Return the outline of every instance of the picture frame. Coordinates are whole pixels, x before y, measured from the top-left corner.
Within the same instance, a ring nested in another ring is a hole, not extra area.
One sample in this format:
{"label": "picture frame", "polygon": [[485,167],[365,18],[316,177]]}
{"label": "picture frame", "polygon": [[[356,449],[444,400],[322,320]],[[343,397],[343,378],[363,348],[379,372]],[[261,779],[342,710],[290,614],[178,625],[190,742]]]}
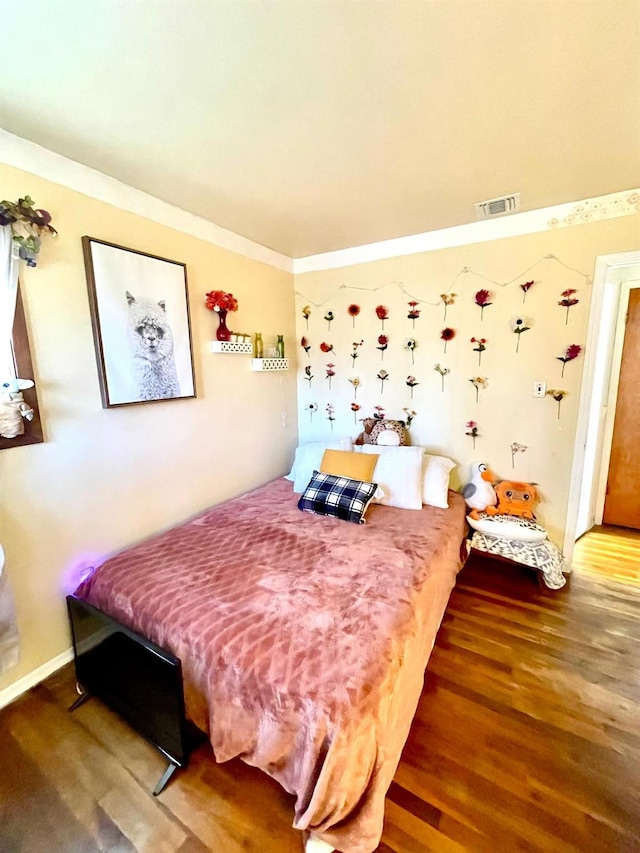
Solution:
{"label": "picture frame", "polygon": [[196,397],[186,264],[84,235],[82,240],[90,310],[102,404],[106,408]]}

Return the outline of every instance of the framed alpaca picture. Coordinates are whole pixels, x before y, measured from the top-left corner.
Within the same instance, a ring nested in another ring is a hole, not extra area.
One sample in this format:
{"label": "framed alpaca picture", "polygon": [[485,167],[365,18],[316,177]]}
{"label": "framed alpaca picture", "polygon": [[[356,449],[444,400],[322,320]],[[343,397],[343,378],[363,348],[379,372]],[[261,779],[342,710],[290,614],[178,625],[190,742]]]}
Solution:
{"label": "framed alpaca picture", "polygon": [[185,264],[148,254],[90,237],[84,236],[82,240],[101,395],[104,408],[196,396]]}

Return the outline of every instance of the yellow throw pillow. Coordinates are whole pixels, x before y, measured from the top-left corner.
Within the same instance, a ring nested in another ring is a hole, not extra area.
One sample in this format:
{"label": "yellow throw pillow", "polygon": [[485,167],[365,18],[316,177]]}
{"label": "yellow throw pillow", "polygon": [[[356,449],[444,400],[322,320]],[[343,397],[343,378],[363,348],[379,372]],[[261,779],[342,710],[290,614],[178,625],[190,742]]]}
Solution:
{"label": "yellow throw pillow", "polygon": [[320,467],[320,472],[337,476],[368,482],[372,482],[373,474],[378,458],[377,454],[364,455],[356,452],[327,449],[324,453]]}

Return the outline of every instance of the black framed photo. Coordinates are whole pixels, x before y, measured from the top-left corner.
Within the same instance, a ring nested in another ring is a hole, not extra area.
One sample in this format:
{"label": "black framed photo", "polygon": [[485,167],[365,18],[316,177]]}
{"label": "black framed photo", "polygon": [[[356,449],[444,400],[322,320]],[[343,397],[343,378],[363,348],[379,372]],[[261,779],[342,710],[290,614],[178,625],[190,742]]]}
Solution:
{"label": "black framed photo", "polygon": [[147,402],[196,397],[186,271],[185,264],[134,250],[84,235],[82,239],[92,322],[103,408],[108,408]]}

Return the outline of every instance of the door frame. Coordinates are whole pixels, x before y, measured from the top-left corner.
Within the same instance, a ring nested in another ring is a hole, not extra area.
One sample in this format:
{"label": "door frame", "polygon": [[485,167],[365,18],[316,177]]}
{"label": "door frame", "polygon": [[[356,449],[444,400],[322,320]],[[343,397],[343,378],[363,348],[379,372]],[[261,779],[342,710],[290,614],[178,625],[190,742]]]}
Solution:
{"label": "door frame", "polygon": [[[567,563],[571,564],[576,538],[596,523],[601,523],[616,404],[611,412],[611,396],[614,384],[617,393],[622,347],[624,332],[617,334],[624,283],[615,272],[631,266],[640,265],[640,250],[626,252],[598,256],[596,260],[585,350],[585,361],[581,386],[563,548]],[[588,505],[586,529],[578,531],[580,509]],[[614,374],[614,359],[618,353],[617,370]]]}

